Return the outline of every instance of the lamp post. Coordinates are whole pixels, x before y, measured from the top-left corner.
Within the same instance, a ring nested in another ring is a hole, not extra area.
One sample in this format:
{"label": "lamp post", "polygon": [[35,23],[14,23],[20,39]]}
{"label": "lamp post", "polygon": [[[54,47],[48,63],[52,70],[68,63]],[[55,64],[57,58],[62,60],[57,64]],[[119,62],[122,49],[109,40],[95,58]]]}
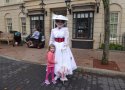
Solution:
{"label": "lamp post", "polygon": [[25,14],[25,7],[23,2],[19,7],[21,9],[21,13]]}
{"label": "lamp post", "polygon": [[39,4],[41,9],[41,12],[47,16],[47,11],[45,10],[45,6],[46,4],[42,1],[44,0],[41,0],[41,3]]}
{"label": "lamp post", "polygon": [[96,2],[96,12],[99,13],[99,9],[101,0],[95,0]]}
{"label": "lamp post", "polygon": [[71,0],[65,0],[66,5],[67,9],[69,12],[70,15],[71,13],[71,7],[70,3],[71,5]]}

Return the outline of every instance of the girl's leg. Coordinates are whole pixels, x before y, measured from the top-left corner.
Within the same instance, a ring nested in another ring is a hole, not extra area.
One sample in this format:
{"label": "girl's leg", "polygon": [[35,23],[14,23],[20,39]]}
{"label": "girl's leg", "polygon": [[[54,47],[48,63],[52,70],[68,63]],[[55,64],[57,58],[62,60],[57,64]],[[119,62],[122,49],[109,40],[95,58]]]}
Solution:
{"label": "girl's leg", "polygon": [[48,77],[51,71],[50,67],[47,67],[46,76],[45,80],[48,80]]}
{"label": "girl's leg", "polygon": [[53,84],[56,84],[56,80],[54,78],[54,67],[51,67],[51,71],[52,79]]}
{"label": "girl's leg", "polygon": [[51,67],[51,68],[52,80],[54,80],[54,67]]}
{"label": "girl's leg", "polygon": [[48,79],[48,77],[51,72],[51,68],[49,67],[48,66],[46,73],[45,83],[47,84],[51,84],[50,83]]}

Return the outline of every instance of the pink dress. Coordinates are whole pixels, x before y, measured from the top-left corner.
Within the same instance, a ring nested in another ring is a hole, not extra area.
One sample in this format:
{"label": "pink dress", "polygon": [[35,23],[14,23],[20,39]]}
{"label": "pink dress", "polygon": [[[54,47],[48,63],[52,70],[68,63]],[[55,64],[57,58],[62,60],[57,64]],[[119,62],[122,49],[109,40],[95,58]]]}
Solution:
{"label": "pink dress", "polygon": [[44,80],[48,80],[48,77],[51,72],[52,81],[53,79],[54,81],[54,72],[55,60],[55,56],[53,52],[49,51],[47,54],[47,66],[46,79]]}

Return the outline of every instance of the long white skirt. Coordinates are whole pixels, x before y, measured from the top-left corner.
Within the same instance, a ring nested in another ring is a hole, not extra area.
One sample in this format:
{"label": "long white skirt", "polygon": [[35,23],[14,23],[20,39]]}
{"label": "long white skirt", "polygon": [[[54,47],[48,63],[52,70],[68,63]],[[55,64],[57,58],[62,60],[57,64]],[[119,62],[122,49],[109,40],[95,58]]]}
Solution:
{"label": "long white skirt", "polygon": [[55,62],[56,60],[57,64],[55,64],[55,74],[58,75],[60,74],[71,75],[73,74],[73,69],[74,71],[77,67],[72,53],[69,47],[67,47],[64,49],[62,51],[62,48],[64,48],[64,44],[62,41],[61,43],[55,42],[54,44],[56,47],[55,58]]}

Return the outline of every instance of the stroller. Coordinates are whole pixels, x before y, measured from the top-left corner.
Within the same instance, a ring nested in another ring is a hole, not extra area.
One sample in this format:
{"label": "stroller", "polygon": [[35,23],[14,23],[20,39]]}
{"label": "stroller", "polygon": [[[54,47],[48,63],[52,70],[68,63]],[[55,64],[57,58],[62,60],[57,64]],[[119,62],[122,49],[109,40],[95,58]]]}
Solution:
{"label": "stroller", "polygon": [[20,32],[16,31],[13,33],[14,35],[13,47],[18,45],[22,45],[21,34]]}

